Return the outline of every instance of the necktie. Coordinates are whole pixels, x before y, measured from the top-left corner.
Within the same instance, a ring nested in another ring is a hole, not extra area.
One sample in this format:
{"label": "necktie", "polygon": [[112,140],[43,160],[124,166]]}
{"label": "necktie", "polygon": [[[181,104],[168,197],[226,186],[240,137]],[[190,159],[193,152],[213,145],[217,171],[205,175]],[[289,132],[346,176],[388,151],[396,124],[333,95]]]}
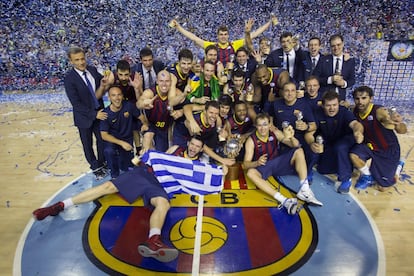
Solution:
{"label": "necktie", "polygon": [[148,70],[148,83],[149,81],[148,86],[148,88],[150,88],[154,86],[154,81],[152,77],[151,70]]}
{"label": "necktie", "polygon": [[312,58],[312,71],[315,69],[316,65],[316,58]]}
{"label": "necktie", "polygon": [[290,72],[289,59],[289,55],[290,54],[286,53],[286,69],[288,72],[290,76]]}
{"label": "necktie", "polygon": [[341,67],[339,65],[340,59],[338,58],[336,58],[335,70],[335,74],[341,74],[341,71],[339,67]]}
{"label": "necktie", "polygon": [[83,72],[83,75],[85,79],[89,90],[95,106],[95,108],[99,108],[99,106],[100,106],[95,94],[95,92],[91,83],[87,77],[87,72],[85,72],[87,71]]}

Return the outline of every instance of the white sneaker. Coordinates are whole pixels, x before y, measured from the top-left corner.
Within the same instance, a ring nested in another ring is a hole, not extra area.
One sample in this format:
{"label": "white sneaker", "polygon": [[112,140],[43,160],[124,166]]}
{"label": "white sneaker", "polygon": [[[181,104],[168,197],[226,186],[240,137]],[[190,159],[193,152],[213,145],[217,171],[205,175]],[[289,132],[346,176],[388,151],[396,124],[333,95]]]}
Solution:
{"label": "white sneaker", "polygon": [[323,203],[316,199],[316,198],[313,193],[311,189],[307,190],[307,191],[300,189],[298,193],[297,194],[297,198],[306,202],[312,204],[320,206],[323,206]]}
{"label": "white sneaker", "polygon": [[282,206],[286,208],[289,215],[295,215],[297,211],[298,205],[297,199],[295,198],[287,198],[282,204]]}

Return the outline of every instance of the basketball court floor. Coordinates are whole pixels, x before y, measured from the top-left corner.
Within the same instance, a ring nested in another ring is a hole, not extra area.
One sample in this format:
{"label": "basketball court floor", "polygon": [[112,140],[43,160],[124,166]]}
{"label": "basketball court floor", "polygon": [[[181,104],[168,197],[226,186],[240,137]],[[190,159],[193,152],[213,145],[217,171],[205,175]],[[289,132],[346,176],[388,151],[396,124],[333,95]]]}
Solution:
{"label": "basketball court floor", "polygon": [[[34,221],[31,217],[31,210],[66,198],[109,179],[97,181],[87,169],[75,129],[72,125],[70,109],[63,93],[47,95],[8,95],[0,110],[2,131],[0,138],[3,176],[1,198],[3,202],[0,218],[11,223],[1,231],[1,240],[5,244],[1,269],[15,275],[232,275],[410,275],[414,267],[409,261],[414,244],[409,237],[414,229],[412,196],[414,192],[412,179],[411,132],[400,138],[406,165],[398,183],[392,190],[382,193],[370,188],[359,193],[354,190],[348,195],[336,194],[332,177],[315,174],[312,189],[325,206],[319,207],[303,205],[298,215],[290,216],[273,200],[259,191],[241,171],[237,180],[225,182],[224,192],[217,195],[208,195],[203,198],[187,195],[176,196],[171,202],[171,208],[162,234],[166,243],[180,250],[178,258],[171,262],[162,263],[152,258],[143,258],[138,254],[137,245],[147,238],[149,213],[140,199],[130,205],[117,195],[106,196],[92,203],[77,206],[42,221]],[[298,179],[293,176],[270,180],[285,195],[294,195],[298,188]],[[412,115],[406,108],[406,120],[410,129]]]}

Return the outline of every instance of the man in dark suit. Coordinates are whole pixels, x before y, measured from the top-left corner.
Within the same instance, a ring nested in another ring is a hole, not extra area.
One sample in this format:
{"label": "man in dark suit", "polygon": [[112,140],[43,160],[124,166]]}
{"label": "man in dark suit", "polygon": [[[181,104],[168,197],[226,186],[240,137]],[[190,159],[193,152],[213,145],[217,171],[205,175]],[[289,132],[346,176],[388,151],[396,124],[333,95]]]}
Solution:
{"label": "man in dark suit", "polygon": [[140,54],[140,63],[136,64],[132,67],[132,72],[136,72],[140,73],[143,78],[143,90],[149,89],[155,86],[156,77],[159,72],[165,68],[164,62],[158,60],[154,60],[153,53],[151,49],[146,47],[146,48],[141,49]]}
{"label": "man in dark suit", "polygon": [[[112,73],[105,77],[100,74],[95,67],[87,65],[84,49],[77,47],[71,47],[68,51],[68,58],[73,67],[65,76],[64,83],[66,93],[73,107],[74,124],[78,128],[85,156],[97,179],[101,179],[106,175],[106,171],[104,165],[103,142],[100,133],[99,125],[101,120],[106,119],[107,114],[103,112],[104,105],[102,98],[105,91],[109,86],[110,81],[113,77]],[[96,138],[97,158],[93,149],[93,134]]]}
{"label": "man in dark suit", "polygon": [[283,69],[289,72],[290,77],[294,80],[296,84],[304,80],[303,76],[303,72],[301,71],[302,65],[301,67],[302,49],[295,50],[295,46],[297,45],[297,41],[290,32],[283,32],[280,38],[281,48],[272,51],[266,59],[265,64],[269,67],[273,67],[279,69]]}
{"label": "man in dark suit", "polygon": [[330,45],[332,54],[321,57],[321,58],[313,73],[318,76],[321,87],[321,92],[327,91],[328,89],[332,88],[339,94],[341,103],[344,104],[346,99],[346,92],[347,88],[351,88],[355,83],[355,60],[352,58],[347,58],[343,51],[344,45],[343,36],[337,34],[330,37]]}
{"label": "man in dark suit", "polygon": [[317,37],[311,37],[308,42],[308,51],[302,51],[302,60],[301,64],[302,68],[301,70],[303,74],[303,79],[306,80],[312,75],[314,75],[314,71],[322,56],[320,52],[321,46],[321,42],[319,38]]}
{"label": "man in dark suit", "polygon": [[258,64],[256,60],[254,58],[252,59],[249,58],[249,54],[247,49],[243,47],[240,47],[236,52],[236,61],[234,66],[233,71],[240,70],[244,72],[245,74],[245,81],[250,82],[252,76],[256,69],[257,64]]}

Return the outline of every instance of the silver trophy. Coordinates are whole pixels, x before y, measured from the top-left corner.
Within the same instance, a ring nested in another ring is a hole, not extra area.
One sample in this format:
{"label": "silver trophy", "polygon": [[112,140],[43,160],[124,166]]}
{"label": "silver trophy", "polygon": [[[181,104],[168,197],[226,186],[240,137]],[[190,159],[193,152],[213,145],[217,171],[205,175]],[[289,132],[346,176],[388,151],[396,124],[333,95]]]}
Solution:
{"label": "silver trophy", "polygon": [[224,154],[229,158],[236,158],[239,154],[240,151],[242,147],[240,141],[240,135],[238,134],[230,137],[227,141],[224,147]]}
{"label": "silver trophy", "polygon": [[388,111],[390,115],[391,116],[397,112],[397,108],[395,107],[392,107],[388,108]]}
{"label": "silver trophy", "polygon": [[316,136],[315,142],[318,144],[323,144],[324,142],[324,140],[322,136],[321,135],[317,135],[319,136]]}
{"label": "silver trophy", "polygon": [[288,127],[290,125],[289,121],[283,121],[282,124],[282,129],[284,129]]}
{"label": "silver trophy", "polygon": [[297,119],[297,121],[301,121],[303,118],[303,113],[300,111],[298,111],[295,115]]}

